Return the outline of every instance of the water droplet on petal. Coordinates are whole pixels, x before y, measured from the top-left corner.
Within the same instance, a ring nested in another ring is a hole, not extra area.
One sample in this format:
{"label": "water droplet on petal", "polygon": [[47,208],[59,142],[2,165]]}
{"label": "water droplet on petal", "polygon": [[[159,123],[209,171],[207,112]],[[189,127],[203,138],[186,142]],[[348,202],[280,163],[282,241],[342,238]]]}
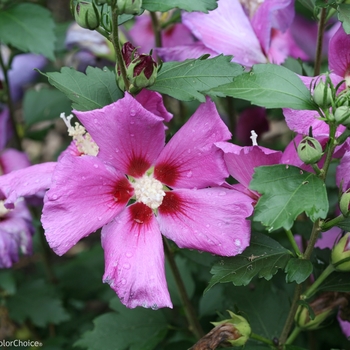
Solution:
{"label": "water droplet on petal", "polygon": [[94,164],[94,168],[98,169],[96,168],[98,168],[98,164]]}
{"label": "water droplet on petal", "polygon": [[192,173],[193,175],[192,171],[188,171],[186,175],[188,178],[192,177]]}
{"label": "water droplet on petal", "polygon": [[124,265],[123,263],[123,268],[126,269],[130,269],[131,265],[129,263],[125,263]]}
{"label": "water droplet on petal", "polygon": [[130,121],[130,124],[133,125],[134,123],[134,121]]}
{"label": "water droplet on petal", "polygon": [[226,192],[222,191],[223,192],[219,192],[220,197],[221,196],[225,196],[226,194]]}
{"label": "water droplet on petal", "polygon": [[136,114],[136,111],[132,109],[130,111],[130,115],[133,116],[137,115]]}
{"label": "water droplet on petal", "polygon": [[98,119],[95,118],[94,121],[94,123],[98,123]]}
{"label": "water droplet on petal", "polygon": [[158,305],[157,304],[153,304],[151,307],[152,310],[158,310]]}
{"label": "water droplet on petal", "polygon": [[130,134],[131,137],[134,137],[134,134]]}
{"label": "water droplet on petal", "polygon": [[101,221],[102,219],[102,217],[98,217],[98,220]]}
{"label": "water droplet on petal", "polygon": [[55,193],[52,197],[53,200],[57,200],[58,197]]}
{"label": "water droplet on petal", "polygon": [[121,281],[121,284],[124,285],[126,284],[126,280],[124,277]]}
{"label": "water droplet on petal", "polygon": [[238,239],[237,238],[234,242],[235,245],[239,247],[240,245],[241,247],[241,241]]}
{"label": "water droplet on petal", "polygon": [[126,255],[126,257],[131,258],[132,257],[132,253],[131,252],[127,252]]}

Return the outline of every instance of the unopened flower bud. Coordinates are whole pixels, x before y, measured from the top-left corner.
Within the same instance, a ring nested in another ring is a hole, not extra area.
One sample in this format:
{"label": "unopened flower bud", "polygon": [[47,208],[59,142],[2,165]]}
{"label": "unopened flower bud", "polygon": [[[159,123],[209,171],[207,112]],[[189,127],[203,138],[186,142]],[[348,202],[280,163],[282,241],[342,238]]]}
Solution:
{"label": "unopened flower bud", "polygon": [[317,105],[318,105],[322,108],[325,108],[330,107],[332,100],[332,93],[331,88],[330,88],[327,83],[327,86],[321,79],[316,86],[313,92],[313,98]]}
{"label": "unopened flower bud", "polygon": [[347,190],[347,191],[343,193],[340,199],[339,204],[339,205],[341,212],[345,217],[349,215],[350,213],[350,189]]}
{"label": "unopened flower bud", "polygon": [[296,325],[300,328],[304,330],[314,330],[319,328],[321,324],[332,312],[333,308],[323,304],[319,299],[318,299],[308,306],[312,309],[314,318],[311,318],[309,310],[304,306],[300,305],[296,313],[295,319]]}
{"label": "unopened flower bud", "polygon": [[[125,62],[127,79],[130,83],[130,87],[129,91],[134,93],[140,90],[153,84],[157,76],[157,63],[153,59],[151,55],[147,55],[145,54],[139,55],[135,47],[130,43],[128,42],[123,45],[122,50],[122,54],[124,62]],[[125,89],[124,84],[119,67],[117,67],[117,78],[119,87],[123,90]]]}
{"label": "unopened flower bud", "polygon": [[341,124],[347,127],[349,127],[350,125],[350,107],[346,106],[341,106],[337,108],[334,114],[335,122],[336,120],[337,124]]}
{"label": "unopened flower bud", "polygon": [[142,0],[117,0],[118,14],[127,14],[136,15],[140,13],[142,5]]}
{"label": "unopened flower bud", "polygon": [[306,164],[314,164],[318,162],[321,158],[323,154],[323,152],[321,144],[315,138],[309,137],[305,137],[299,144],[297,148],[298,155],[301,160]]}
{"label": "unopened flower bud", "polygon": [[78,25],[84,28],[92,30],[96,29],[100,25],[100,20],[99,11],[93,1],[89,0],[80,1],[72,0],[71,3],[71,9]]}
{"label": "unopened flower bud", "polygon": [[347,232],[339,241],[333,248],[331,254],[331,260],[336,270],[341,271],[346,271],[344,272],[350,271],[350,232]]}
{"label": "unopened flower bud", "polygon": [[248,340],[250,336],[251,332],[251,328],[248,322],[244,317],[237,315],[234,313],[230,311],[228,311],[230,315],[231,318],[223,321],[217,322],[212,322],[213,325],[217,327],[221,325],[229,324],[233,326],[232,329],[234,330],[231,332],[233,336],[225,340],[234,346],[243,346]]}

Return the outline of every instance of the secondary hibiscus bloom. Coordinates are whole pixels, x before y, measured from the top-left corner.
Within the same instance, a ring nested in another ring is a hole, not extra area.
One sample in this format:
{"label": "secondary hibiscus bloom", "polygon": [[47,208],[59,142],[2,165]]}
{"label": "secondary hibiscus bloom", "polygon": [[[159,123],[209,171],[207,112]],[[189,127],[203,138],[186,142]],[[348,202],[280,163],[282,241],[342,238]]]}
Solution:
{"label": "secondary hibiscus bloom", "polygon": [[45,198],[42,220],[48,242],[57,254],[62,255],[82,238],[102,227],[102,243],[105,253],[105,272],[102,280],[109,283],[126,306],[132,308],[139,306],[156,308],[172,306],[167,288],[164,269],[164,256],[161,233],[181,247],[196,249],[226,256],[238,255],[249,244],[250,224],[246,219],[253,211],[250,198],[239,192],[220,187],[228,174],[223,160],[222,153],[214,144],[230,139],[230,133],[220,118],[213,102],[209,101],[202,105],[166,146],[163,119],[148,111],[127,93],[124,98],[101,109],[85,112],[74,112],[99,147],[98,156],[84,155],[77,158],[68,154],[58,161],[54,172],[52,185]]}
{"label": "secondary hibiscus bloom", "polygon": [[[11,267],[13,263],[17,262],[19,258],[19,252],[25,255],[31,254],[32,250],[32,237],[34,230],[30,213],[23,199],[17,200],[12,210],[5,208],[3,198],[4,200],[4,195],[0,189],[0,268],[7,268]],[[26,155],[23,153],[13,149],[7,149],[0,154],[0,175],[5,174],[30,165],[29,161]]]}
{"label": "secondary hibiscus bloom", "polygon": [[286,31],[294,19],[294,0],[270,0],[251,2],[241,2],[237,0],[219,0],[217,8],[207,14],[198,12],[182,13],[182,23],[189,28],[199,41],[193,44],[164,49],[157,49],[157,51],[164,60],[176,60],[181,61],[188,58],[197,58],[205,53],[214,56],[221,54],[234,55],[233,61],[246,66],[251,66],[257,63],[265,63],[269,62],[281,64],[290,53],[290,44],[291,36]]}

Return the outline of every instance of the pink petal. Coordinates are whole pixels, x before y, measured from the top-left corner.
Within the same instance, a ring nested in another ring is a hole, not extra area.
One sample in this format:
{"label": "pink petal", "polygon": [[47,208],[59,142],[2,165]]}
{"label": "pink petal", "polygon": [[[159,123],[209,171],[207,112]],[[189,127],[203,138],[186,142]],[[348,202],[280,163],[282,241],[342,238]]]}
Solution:
{"label": "pink petal", "polygon": [[114,167],[125,174],[128,174],[134,177],[139,177],[143,175],[145,171],[149,169],[156,159],[164,145],[165,137],[163,119],[148,111],[130,95],[126,93],[124,98],[120,99],[116,102],[103,108],[86,112],[73,111],[86,128],[99,147],[99,152],[98,157],[112,163]]}
{"label": "pink petal", "polygon": [[322,236],[319,238],[318,239],[315,245],[315,247],[317,247],[321,249],[323,249],[327,248],[332,249],[337,239],[340,235],[342,231],[341,229],[337,227],[334,227],[329,230],[325,232],[322,232]]}
{"label": "pink petal", "polygon": [[[321,135],[329,133],[329,126],[324,121],[320,120],[320,116],[316,111],[308,110],[295,110],[287,108],[284,108],[283,111],[287,125],[291,130],[303,135],[308,135],[311,126],[314,137],[315,136]],[[313,86],[321,79],[325,82],[325,77],[323,74],[322,76],[312,77],[299,76],[302,81],[307,88],[313,92]],[[330,74],[329,76],[334,86],[340,83],[343,79],[339,76],[334,74]]]}
{"label": "pink petal", "polygon": [[271,40],[267,55],[270,62],[274,64],[282,64],[290,54],[290,39],[291,39],[288,33],[283,33],[279,31],[273,29],[271,35]]}
{"label": "pink petal", "polygon": [[329,43],[329,67],[331,71],[343,78],[344,78],[350,74],[349,69],[350,71],[350,52],[349,48],[350,42],[350,35],[346,34],[342,26],[341,25],[337,31],[331,39]]}
{"label": "pink petal", "polygon": [[230,175],[236,179],[239,183],[248,188],[254,172],[254,168],[259,166],[268,165],[279,164],[282,156],[282,152],[271,150],[263,147],[257,146],[241,147],[233,144],[220,142],[216,144],[224,153],[224,158]]}
{"label": "pink petal", "polygon": [[162,96],[157,92],[152,91],[144,89],[142,91],[135,96],[135,99],[146,109],[150,112],[159,117],[164,119],[165,122],[169,122],[172,119],[173,115],[167,111],[164,105]]}
{"label": "pink petal", "polygon": [[263,53],[259,42],[248,18],[238,0],[220,0],[216,9],[207,14],[198,12],[186,13],[182,14],[183,22],[204,45],[220,54],[230,55],[234,55],[234,61],[246,65],[250,66],[257,63],[266,63],[266,58]]}
{"label": "pink petal", "polygon": [[49,162],[35,165],[9,173],[0,177],[0,197],[2,192],[5,198],[5,206],[10,209],[14,207],[13,205],[19,197],[31,196],[50,187],[52,174],[56,166],[57,162]]}
{"label": "pink petal", "polygon": [[6,174],[12,171],[18,170],[24,168],[25,168],[31,165],[27,155],[23,152],[13,149],[7,149],[1,153],[0,158],[0,172],[2,169],[2,173]]}
{"label": "pink petal", "polygon": [[207,102],[201,105],[184,126],[176,133],[165,147],[157,160],[155,167],[154,174],[157,179],[163,183],[171,187],[198,188],[210,186],[221,185],[228,174],[224,164],[221,152],[214,146],[215,142],[228,140],[231,135],[228,129],[221,119],[216,109],[215,104],[208,99]]}
{"label": "pink petal", "polygon": [[41,219],[47,240],[52,249],[59,255],[63,254],[84,237],[95,231],[112,220],[124,207],[133,194],[133,189],[125,176],[96,157],[90,156],[75,157],[71,156],[65,156],[58,162],[54,173],[51,187],[45,196],[43,214]]}
{"label": "pink petal", "polygon": [[179,247],[184,248],[196,249],[224,256],[231,256],[239,254],[249,245],[250,237],[250,221],[245,219],[253,213],[252,199],[244,194],[237,191],[221,188],[210,188],[198,190],[176,190],[167,192],[162,204],[159,208],[159,215],[157,218],[160,225],[161,232],[168,238],[174,241]]}
{"label": "pink petal", "polygon": [[116,219],[102,229],[102,246],[105,252],[105,272],[103,278],[104,282],[109,283],[118,295],[122,303],[130,308],[134,308],[138,306],[146,307],[155,309],[163,307],[172,307],[165,276],[164,263],[164,256],[162,240],[158,225],[151,209],[141,203],[135,203],[122,212]]}
{"label": "pink petal", "polygon": [[255,32],[264,51],[264,52],[268,52],[270,47],[271,37],[271,32],[273,28],[279,30],[283,32],[289,27],[293,20],[294,14],[294,0],[266,0],[259,6],[251,21],[252,26]]}
{"label": "pink petal", "polygon": [[198,42],[188,45],[181,45],[169,48],[157,48],[156,51],[159,57],[164,61],[183,61],[187,59],[193,59],[198,58],[206,54],[209,54],[211,58],[217,56],[219,53],[207,47],[200,42]]}
{"label": "pink petal", "polygon": [[[155,48],[155,38],[152,26],[151,17],[148,15],[144,14],[141,16],[136,16],[134,26],[130,29],[128,33],[132,40],[131,40],[136,47],[139,47],[139,52],[148,54],[150,50]],[[187,27],[186,27],[181,23],[177,23],[169,27],[165,30],[162,31],[162,47],[168,48],[182,44],[183,45],[192,43],[194,39]]]}
{"label": "pink petal", "polygon": [[349,172],[350,166],[350,152],[345,152],[344,156],[341,158],[340,163],[337,167],[336,172],[336,182],[338,187],[341,187],[341,190],[344,192],[350,188],[350,170]]}
{"label": "pink petal", "polygon": [[341,319],[339,315],[338,314],[338,318],[337,316],[339,323],[339,324],[341,328],[343,333],[348,339],[349,341],[350,335],[350,322],[346,321]]}

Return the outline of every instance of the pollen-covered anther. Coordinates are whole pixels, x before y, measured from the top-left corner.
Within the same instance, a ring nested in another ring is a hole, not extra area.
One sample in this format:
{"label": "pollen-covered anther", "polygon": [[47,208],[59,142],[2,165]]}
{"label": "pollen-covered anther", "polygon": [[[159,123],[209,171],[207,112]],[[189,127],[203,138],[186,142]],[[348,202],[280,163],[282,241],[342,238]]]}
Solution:
{"label": "pollen-covered anther", "polygon": [[9,209],[7,209],[4,205],[4,201],[0,200],[0,218],[5,216],[9,211]]}
{"label": "pollen-covered anther", "polygon": [[86,132],[85,128],[76,121],[74,128],[71,124],[71,120],[73,117],[73,115],[65,116],[65,113],[61,113],[60,118],[62,118],[66,125],[68,129],[68,133],[73,139],[79,152],[83,153],[82,154],[95,156],[99,153],[99,148],[96,143],[92,139],[90,134]]}
{"label": "pollen-covered anther", "polygon": [[135,179],[135,182],[133,184],[136,200],[143,203],[152,209],[157,209],[162,203],[165,193],[163,190],[163,186],[161,182],[153,178],[152,176],[145,175],[139,179]]}

